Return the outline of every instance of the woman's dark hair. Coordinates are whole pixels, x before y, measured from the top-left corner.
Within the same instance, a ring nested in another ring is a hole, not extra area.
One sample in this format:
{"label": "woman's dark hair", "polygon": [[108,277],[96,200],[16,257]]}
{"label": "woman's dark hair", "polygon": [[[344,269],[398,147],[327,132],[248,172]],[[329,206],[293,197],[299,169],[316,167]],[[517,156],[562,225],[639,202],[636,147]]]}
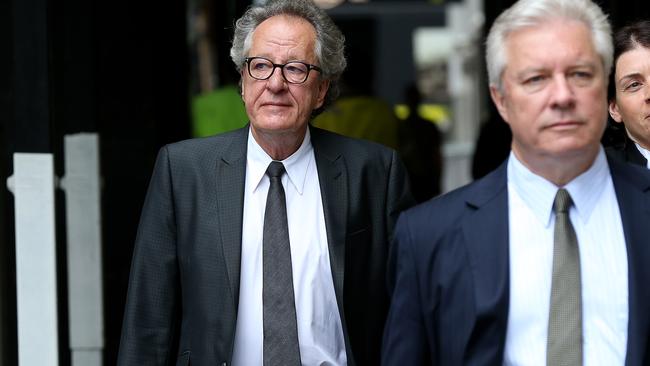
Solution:
{"label": "woman's dark hair", "polygon": [[617,61],[622,54],[640,46],[650,49],[650,20],[642,20],[630,24],[622,28],[615,32],[613,40],[614,44],[614,49],[613,68],[610,74],[610,80],[608,90],[608,99],[612,101],[615,97],[615,73]]}
{"label": "woman's dark hair", "polygon": [[[614,50],[612,69],[609,75],[608,94],[608,101],[613,101],[616,97],[616,88],[615,73],[618,58],[623,54],[640,46],[650,49],[650,21],[646,20],[640,20],[632,23],[616,31],[613,38]],[[615,122],[610,118],[608,122],[607,127],[602,139],[603,146],[612,146],[620,148],[624,148],[627,140],[624,125]]]}

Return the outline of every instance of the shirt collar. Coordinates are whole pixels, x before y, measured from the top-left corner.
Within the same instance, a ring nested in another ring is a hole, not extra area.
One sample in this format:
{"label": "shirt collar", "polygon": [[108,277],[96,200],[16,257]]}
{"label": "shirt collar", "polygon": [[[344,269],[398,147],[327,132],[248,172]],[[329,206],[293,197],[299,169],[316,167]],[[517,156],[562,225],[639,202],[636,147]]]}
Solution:
{"label": "shirt collar", "polygon": [[638,150],[646,160],[647,162],[647,167],[650,168],[650,150],[648,150],[644,148],[637,143],[635,141],[635,145]]}
{"label": "shirt collar", "polygon": [[[310,131],[308,127],[302,143],[298,150],[288,157],[281,161],[283,164],[287,173],[283,179],[286,185],[286,176],[298,193],[302,195],[308,169],[312,160],[309,157],[313,150],[310,137]],[[251,179],[253,192],[255,191],[264,177],[267,167],[273,160],[256,141],[249,127],[249,132],[247,150],[247,170],[248,168],[247,179]]]}
{"label": "shirt collar", "polygon": [[[531,171],[517,159],[511,151],[508,162],[507,169],[508,182],[545,227],[551,224],[553,202],[558,189],[556,185]],[[571,196],[576,211],[583,223],[588,220],[600,196],[603,192],[610,173],[604,150],[601,146],[595,160],[590,168],[564,186]]]}

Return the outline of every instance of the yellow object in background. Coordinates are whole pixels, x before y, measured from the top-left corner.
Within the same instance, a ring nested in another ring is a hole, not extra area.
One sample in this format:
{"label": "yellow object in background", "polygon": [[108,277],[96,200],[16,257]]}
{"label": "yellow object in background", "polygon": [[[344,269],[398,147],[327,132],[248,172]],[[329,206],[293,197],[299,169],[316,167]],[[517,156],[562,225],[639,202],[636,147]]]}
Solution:
{"label": "yellow object in background", "polygon": [[[423,118],[437,124],[440,128],[444,128],[449,122],[450,116],[448,108],[443,105],[439,104],[421,104],[418,108],[418,114]],[[410,112],[408,106],[404,104],[397,104],[395,107],[395,114],[399,119],[404,120],[408,118]]]}
{"label": "yellow object in background", "polygon": [[192,133],[194,137],[201,137],[213,135],[243,127],[248,121],[248,117],[237,86],[233,85],[229,85],[195,97],[192,102]]}
{"label": "yellow object in background", "polygon": [[315,126],[347,136],[364,139],[380,143],[394,149],[398,149],[398,132],[399,122],[395,116],[393,110],[389,104],[378,98],[367,96],[355,96],[353,97],[343,97],[336,101],[334,105],[313,120],[313,125]]}

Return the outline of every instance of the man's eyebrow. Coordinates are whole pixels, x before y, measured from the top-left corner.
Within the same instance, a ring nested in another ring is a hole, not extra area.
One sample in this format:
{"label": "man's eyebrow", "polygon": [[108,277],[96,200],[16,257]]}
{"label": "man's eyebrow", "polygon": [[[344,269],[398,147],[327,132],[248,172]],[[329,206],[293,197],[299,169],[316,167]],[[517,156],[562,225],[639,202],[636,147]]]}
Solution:
{"label": "man's eyebrow", "polygon": [[[519,77],[528,74],[534,73],[545,72],[549,70],[546,66],[540,66],[538,67],[529,67],[519,71],[515,75]],[[566,69],[571,70],[581,68],[588,68],[593,69],[597,66],[592,62],[582,62],[571,65]]]}
{"label": "man's eyebrow", "polygon": [[544,67],[530,67],[525,69],[518,71],[520,72],[515,73],[516,78],[521,78],[530,74],[545,72],[547,69]]}

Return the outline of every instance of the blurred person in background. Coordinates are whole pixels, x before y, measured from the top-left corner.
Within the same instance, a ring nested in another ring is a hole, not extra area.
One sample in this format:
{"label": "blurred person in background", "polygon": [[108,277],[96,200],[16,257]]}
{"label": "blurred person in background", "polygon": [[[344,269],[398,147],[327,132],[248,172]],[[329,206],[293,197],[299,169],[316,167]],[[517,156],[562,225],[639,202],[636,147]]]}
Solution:
{"label": "blurred person in background", "polygon": [[423,202],[440,194],[440,182],[443,162],[441,151],[442,138],[438,127],[432,122],[422,117],[419,113],[419,109],[422,97],[416,84],[411,84],[405,89],[404,94],[405,103],[409,111],[408,117],[399,124],[399,152],[405,163],[411,183],[412,192],[417,202]]}

